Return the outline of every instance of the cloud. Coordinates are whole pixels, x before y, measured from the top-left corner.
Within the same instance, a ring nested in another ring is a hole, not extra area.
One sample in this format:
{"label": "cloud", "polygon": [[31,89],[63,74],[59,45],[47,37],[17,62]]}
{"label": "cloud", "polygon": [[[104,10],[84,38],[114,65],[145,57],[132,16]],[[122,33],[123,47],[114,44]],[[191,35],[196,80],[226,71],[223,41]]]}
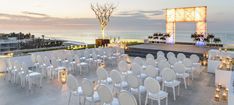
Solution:
{"label": "cloud", "polygon": [[123,11],[116,15],[121,16],[132,16],[139,15],[152,16],[159,16],[163,15],[163,11],[161,10],[152,10],[148,11]]}
{"label": "cloud", "polygon": [[[15,14],[8,14],[0,13],[0,28],[7,29],[5,28],[11,29],[15,28],[16,29],[99,29],[99,27],[97,19],[93,18],[68,18],[52,17],[46,14],[38,13],[36,13],[24,11],[23,14],[19,15]],[[132,13],[130,15],[126,17],[117,15],[118,16],[112,16],[111,19],[108,29],[121,29],[125,30],[130,29],[134,30],[135,29],[147,29],[147,28],[151,29],[156,27],[158,23],[162,24],[163,20],[151,19],[146,16],[143,12],[147,12],[145,11],[140,11],[142,12]]]}
{"label": "cloud", "polygon": [[40,13],[31,12],[27,11],[23,11],[22,13],[28,15],[37,16],[48,17],[48,15]]}

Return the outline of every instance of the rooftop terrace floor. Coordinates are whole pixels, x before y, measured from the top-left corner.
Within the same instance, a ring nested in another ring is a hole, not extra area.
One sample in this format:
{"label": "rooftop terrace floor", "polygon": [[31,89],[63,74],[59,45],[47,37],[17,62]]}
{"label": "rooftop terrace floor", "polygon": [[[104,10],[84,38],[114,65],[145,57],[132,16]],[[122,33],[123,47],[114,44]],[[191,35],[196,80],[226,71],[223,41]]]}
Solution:
{"label": "rooftop terrace floor", "polygon": [[[47,79],[43,80],[43,87],[41,88],[34,88],[33,91],[29,92],[28,90],[17,85],[12,84],[7,81],[4,80],[1,75],[0,84],[0,105],[67,105],[68,103],[68,93],[67,88],[66,86],[62,86],[57,80],[51,80]],[[169,93],[169,100],[168,105],[227,105],[227,103],[221,102],[218,103],[213,100],[214,93],[215,89],[214,82],[215,79],[213,74],[210,74],[205,71],[201,73],[199,79],[197,74],[193,81],[191,80],[190,79],[188,89],[185,89],[183,83],[181,85],[180,92],[180,96],[177,96],[177,100],[173,101],[172,89],[167,89]],[[97,79],[96,73],[93,70],[89,75],[81,76],[76,75],[77,78],[79,82],[79,84],[83,77],[93,80]],[[76,100],[75,102],[75,97],[73,97],[73,98],[70,105],[78,105]],[[144,100],[145,96],[142,96],[142,100]],[[165,104],[163,100],[161,105]],[[112,69],[108,68],[108,72]],[[158,102],[154,102],[154,105],[157,103]],[[144,101],[142,101],[143,105]]]}

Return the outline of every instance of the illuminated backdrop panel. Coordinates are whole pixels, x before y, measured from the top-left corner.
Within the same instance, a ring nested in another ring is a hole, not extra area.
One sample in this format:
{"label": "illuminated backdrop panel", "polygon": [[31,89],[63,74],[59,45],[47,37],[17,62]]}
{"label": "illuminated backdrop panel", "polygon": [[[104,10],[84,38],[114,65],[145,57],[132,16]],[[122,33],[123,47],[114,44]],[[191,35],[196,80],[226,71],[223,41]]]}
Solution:
{"label": "illuminated backdrop panel", "polygon": [[174,8],[166,9],[166,32],[170,34],[172,36],[169,39],[170,42],[168,43],[174,43],[175,41],[175,36],[176,22],[195,22],[196,24],[196,32],[199,33],[206,34],[207,32],[207,25],[206,21],[207,15],[207,7],[205,6],[201,6],[197,7],[190,7],[178,8]]}

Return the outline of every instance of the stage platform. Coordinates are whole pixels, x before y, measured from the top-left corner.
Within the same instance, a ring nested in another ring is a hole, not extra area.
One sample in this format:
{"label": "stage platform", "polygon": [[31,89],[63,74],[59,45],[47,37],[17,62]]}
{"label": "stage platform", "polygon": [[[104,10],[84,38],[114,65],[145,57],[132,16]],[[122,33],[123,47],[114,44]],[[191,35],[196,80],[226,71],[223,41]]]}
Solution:
{"label": "stage platform", "polygon": [[153,54],[156,58],[157,51],[163,51],[166,55],[169,52],[173,52],[176,56],[179,53],[183,53],[188,57],[192,54],[196,54],[201,58],[202,58],[204,53],[208,52],[208,50],[213,49],[215,49],[215,47],[198,47],[194,45],[188,44],[176,44],[172,45],[161,43],[152,43],[148,44],[143,44],[128,46],[128,49],[124,52],[134,57],[138,56],[140,57],[144,57],[149,53]]}

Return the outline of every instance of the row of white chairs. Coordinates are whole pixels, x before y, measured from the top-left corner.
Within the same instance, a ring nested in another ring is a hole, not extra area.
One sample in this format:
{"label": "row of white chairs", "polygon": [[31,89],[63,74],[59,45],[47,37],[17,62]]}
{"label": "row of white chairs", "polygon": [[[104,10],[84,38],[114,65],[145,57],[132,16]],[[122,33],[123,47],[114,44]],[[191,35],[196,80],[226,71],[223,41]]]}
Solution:
{"label": "row of white chairs", "polygon": [[19,82],[21,87],[25,87],[27,86],[30,91],[32,87],[35,83],[35,85],[39,85],[41,88],[42,84],[42,76],[40,72],[38,72],[30,70],[29,69],[24,62],[21,63],[17,61],[12,61],[12,63],[9,59],[8,62],[11,62],[11,66],[7,67],[7,73],[5,79],[15,84],[17,84]]}
{"label": "row of white chairs", "polygon": [[[109,104],[114,105],[137,105],[137,103],[135,98],[133,95],[126,91],[121,91],[118,96],[115,96],[111,90],[110,87],[104,84],[100,84],[96,86],[89,80],[85,78],[82,81],[81,85],[79,87],[77,80],[74,76],[70,74],[68,77],[68,82],[69,94],[68,105],[70,105],[71,98],[73,95],[78,96],[78,103],[84,105],[86,104],[86,101],[93,105],[98,102],[102,104],[100,105],[105,105]],[[81,103],[81,98],[83,98],[83,103]]]}
{"label": "row of white chairs", "polygon": [[[68,104],[69,105],[71,100],[70,100],[72,95],[77,95],[79,100],[78,101],[81,105],[80,100],[82,96],[84,98],[84,102],[81,104],[85,104],[87,100],[88,101],[93,104],[98,103],[96,102],[101,102],[101,105],[106,104],[118,105],[140,105],[141,103],[141,94],[146,94],[145,99],[145,104],[147,104],[149,99],[158,101],[158,104],[160,105],[160,101],[163,99],[166,99],[166,105],[168,104],[168,93],[160,89],[160,85],[158,81],[151,77],[147,77],[144,81],[144,85],[141,85],[139,79],[136,75],[132,74],[127,74],[126,76],[126,80],[127,81],[123,80],[122,74],[118,71],[116,70],[112,70],[110,74],[112,84],[111,86],[108,82],[108,77],[106,78],[105,82],[97,82],[99,83],[93,86],[92,82],[88,79],[84,78],[81,84],[81,86],[79,86],[75,77],[69,74],[68,85],[70,92]],[[130,92],[126,92],[133,98],[130,99],[125,96],[126,98],[121,99],[122,95],[121,95],[123,91],[128,91]],[[135,99],[134,94],[137,94],[139,99],[139,104],[137,104],[136,100]],[[99,68],[99,70],[96,70],[101,72],[106,70],[102,68]],[[113,94],[117,91],[114,90],[115,89],[118,89],[117,94]],[[100,80],[100,75],[98,76]],[[99,81],[103,81],[104,77],[103,79]],[[112,91],[111,92],[111,88],[113,89]]]}
{"label": "row of white chairs", "polygon": [[[56,51],[44,54],[39,53],[33,54],[31,56],[33,64],[34,65],[28,66],[27,66],[23,63],[19,63],[19,61],[10,59],[7,60],[7,69],[8,73],[7,76],[8,80],[13,82],[14,83],[19,82],[16,80],[20,80],[20,84],[23,88],[24,87],[26,83],[33,82],[29,84],[37,83],[40,83],[40,88],[41,86],[41,81],[43,77],[49,77],[50,79],[54,79],[55,77],[59,77],[59,72],[64,69],[68,69],[70,73],[73,73],[78,71],[81,75],[84,73],[89,73],[90,69],[95,69],[102,63],[109,62],[110,58],[115,64],[115,60],[119,57],[123,54],[123,50],[116,48],[96,48],[94,49],[88,49],[76,51],[68,51],[66,50]],[[93,68],[92,68],[92,64],[95,64]],[[29,85],[30,90],[32,85]],[[33,69],[29,70],[29,68],[30,67]],[[28,79],[29,77],[33,79]],[[98,54],[102,54],[103,55],[98,55]],[[116,59],[112,59],[115,57]],[[26,78],[27,80],[23,79]]]}

